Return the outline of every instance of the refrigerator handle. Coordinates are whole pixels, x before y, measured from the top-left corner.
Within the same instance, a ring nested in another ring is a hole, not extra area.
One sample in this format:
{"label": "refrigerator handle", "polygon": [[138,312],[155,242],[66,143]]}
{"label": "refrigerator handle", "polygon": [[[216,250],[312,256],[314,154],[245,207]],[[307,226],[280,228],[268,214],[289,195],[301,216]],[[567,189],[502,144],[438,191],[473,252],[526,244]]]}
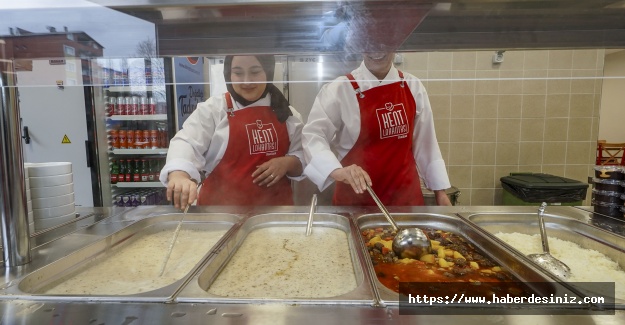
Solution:
{"label": "refrigerator handle", "polygon": [[22,137],[25,141],[26,144],[30,144],[30,141],[31,139],[29,135],[29,131],[28,126],[24,126],[23,129],[23,133]]}
{"label": "refrigerator handle", "polygon": [[87,163],[87,167],[90,168],[92,167],[92,158],[90,146],[90,141],[86,140],[85,142],[86,156]]}

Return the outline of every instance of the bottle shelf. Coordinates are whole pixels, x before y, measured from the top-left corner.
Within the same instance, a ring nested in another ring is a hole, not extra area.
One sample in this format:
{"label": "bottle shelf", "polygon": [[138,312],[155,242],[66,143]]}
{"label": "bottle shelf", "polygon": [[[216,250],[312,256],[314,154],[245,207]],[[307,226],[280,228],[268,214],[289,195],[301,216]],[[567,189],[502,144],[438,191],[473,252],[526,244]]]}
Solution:
{"label": "bottle shelf", "polygon": [[114,184],[111,185],[118,187],[119,188],[144,188],[157,187],[161,188],[165,186],[160,182],[118,182]]}
{"label": "bottle shelf", "polygon": [[158,148],[156,149],[113,149],[110,153],[117,155],[166,155],[168,151],[168,148]]}
{"label": "bottle shelf", "polygon": [[107,118],[114,121],[165,121],[168,119],[167,114],[155,114],[151,115],[113,115]]}
{"label": "bottle shelf", "polygon": [[142,85],[126,85],[124,86],[110,86],[107,88],[103,88],[106,90],[110,92],[150,92],[154,90],[155,89],[159,90],[163,90],[164,86]]}

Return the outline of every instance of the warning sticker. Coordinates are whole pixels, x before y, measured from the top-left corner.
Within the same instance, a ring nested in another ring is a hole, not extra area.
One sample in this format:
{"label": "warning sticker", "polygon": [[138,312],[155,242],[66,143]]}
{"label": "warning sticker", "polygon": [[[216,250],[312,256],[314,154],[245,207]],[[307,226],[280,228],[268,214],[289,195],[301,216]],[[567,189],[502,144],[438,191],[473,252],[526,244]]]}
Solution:
{"label": "warning sticker", "polygon": [[70,144],[71,142],[67,135],[64,135],[64,136],[61,143],[64,144]]}

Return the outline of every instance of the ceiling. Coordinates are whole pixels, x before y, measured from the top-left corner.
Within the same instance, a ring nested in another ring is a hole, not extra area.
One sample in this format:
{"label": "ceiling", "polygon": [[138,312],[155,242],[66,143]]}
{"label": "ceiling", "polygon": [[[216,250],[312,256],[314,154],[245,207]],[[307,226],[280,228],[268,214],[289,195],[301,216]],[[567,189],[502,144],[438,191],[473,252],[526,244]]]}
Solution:
{"label": "ceiling", "polygon": [[506,0],[392,1],[279,1],[159,0],[90,0],[90,1],[154,23],[157,28],[159,54],[163,56],[186,55],[219,55],[233,53],[307,54],[325,52],[331,53],[357,51],[381,51],[386,50],[415,51],[497,49],[625,48],[625,1],[593,0]]}

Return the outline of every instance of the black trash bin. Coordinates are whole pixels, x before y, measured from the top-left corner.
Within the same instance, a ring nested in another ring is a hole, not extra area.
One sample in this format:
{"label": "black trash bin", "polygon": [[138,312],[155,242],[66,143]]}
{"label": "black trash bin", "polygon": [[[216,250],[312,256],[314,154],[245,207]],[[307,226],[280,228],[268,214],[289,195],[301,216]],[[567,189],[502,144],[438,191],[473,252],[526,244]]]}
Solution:
{"label": "black trash bin", "polygon": [[552,205],[581,206],[586,196],[588,184],[576,180],[548,174],[538,173],[512,173],[508,176],[505,176],[500,179],[503,190],[502,200],[504,205],[539,205],[543,202]]}

